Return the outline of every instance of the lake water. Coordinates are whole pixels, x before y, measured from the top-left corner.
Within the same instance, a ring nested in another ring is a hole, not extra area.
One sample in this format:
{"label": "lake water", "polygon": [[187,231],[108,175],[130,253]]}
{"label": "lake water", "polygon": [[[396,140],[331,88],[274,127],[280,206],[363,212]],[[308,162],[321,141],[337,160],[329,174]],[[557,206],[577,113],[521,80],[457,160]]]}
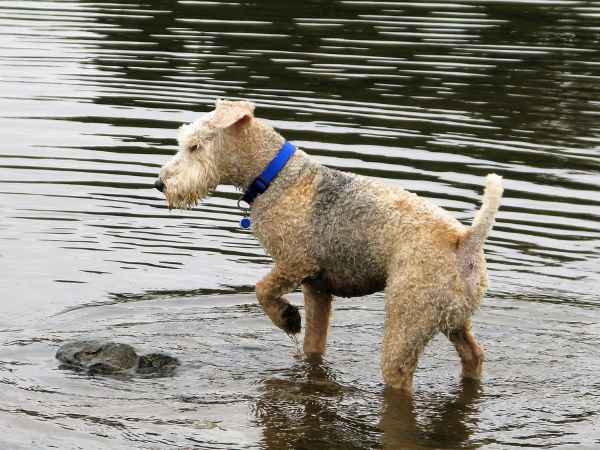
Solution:
{"label": "lake water", "polygon": [[[0,2],[0,449],[425,449],[600,448],[600,1],[541,0],[521,1],[467,0],[424,2],[380,1],[132,1],[120,2]],[[257,104],[256,114],[270,121],[284,136],[328,166],[366,175],[427,197],[469,224],[479,204],[484,176],[491,171],[505,176],[505,195],[496,226],[486,244],[492,288],[473,322],[487,356],[484,380],[478,384],[461,384],[458,357],[445,339],[435,338],[419,364],[412,402],[385,391],[378,365],[383,321],[383,295],[336,300],[328,354],[321,364],[303,360],[295,344],[264,317],[252,289],[272,264],[250,233],[240,229],[235,189],[224,186],[194,210],[170,212],[152,185],[160,167],[176,151],[176,128],[210,110],[219,98],[248,98]],[[60,369],[53,355],[62,342],[91,337],[128,342],[141,351],[162,351],[178,357],[182,364],[173,376],[160,378],[90,377]]]}

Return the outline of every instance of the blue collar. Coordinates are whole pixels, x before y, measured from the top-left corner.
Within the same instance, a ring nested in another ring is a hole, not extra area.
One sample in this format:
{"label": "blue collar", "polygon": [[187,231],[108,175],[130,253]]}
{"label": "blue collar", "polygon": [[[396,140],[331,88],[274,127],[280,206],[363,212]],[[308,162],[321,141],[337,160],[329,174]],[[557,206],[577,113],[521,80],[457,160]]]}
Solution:
{"label": "blue collar", "polygon": [[257,196],[265,192],[271,183],[277,176],[294,154],[296,149],[294,145],[286,141],[277,154],[258,177],[253,181],[246,191],[241,199],[249,205],[251,205]]}

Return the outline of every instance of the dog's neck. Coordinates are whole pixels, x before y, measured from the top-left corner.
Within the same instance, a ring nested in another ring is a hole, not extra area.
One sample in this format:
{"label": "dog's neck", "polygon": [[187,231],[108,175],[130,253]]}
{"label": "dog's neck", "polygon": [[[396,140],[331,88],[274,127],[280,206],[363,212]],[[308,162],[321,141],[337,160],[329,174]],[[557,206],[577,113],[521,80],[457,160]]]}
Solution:
{"label": "dog's neck", "polygon": [[243,195],[242,199],[246,204],[251,205],[256,197],[265,192],[273,181],[285,167],[294,154],[296,150],[295,146],[288,142],[284,142],[277,154],[269,163],[257,178],[252,182]]}
{"label": "dog's neck", "polygon": [[[253,119],[250,123],[246,125],[247,128],[239,130],[240,136],[237,140],[244,145],[235,151],[235,155],[227,155],[244,162],[241,164],[226,164],[230,168],[225,174],[222,184],[232,184],[245,192],[255,179],[260,175],[270,162],[277,154],[286,140],[270,126],[259,119]],[[256,128],[260,128],[261,132],[257,132]]]}

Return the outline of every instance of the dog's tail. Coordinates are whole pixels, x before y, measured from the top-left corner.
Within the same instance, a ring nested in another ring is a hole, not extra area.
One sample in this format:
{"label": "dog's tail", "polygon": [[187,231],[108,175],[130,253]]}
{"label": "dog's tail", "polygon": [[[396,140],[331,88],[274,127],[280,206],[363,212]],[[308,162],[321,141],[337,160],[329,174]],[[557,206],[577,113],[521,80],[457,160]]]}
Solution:
{"label": "dog's tail", "polygon": [[502,180],[501,176],[494,174],[489,174],[486,178],[486,184],[482,202],[482,206],[476,215],[472,225],[468,230],[464,242],[465,247],[472,251],[482,247],[494,223],[496,214],[499,208],[503,191]]}

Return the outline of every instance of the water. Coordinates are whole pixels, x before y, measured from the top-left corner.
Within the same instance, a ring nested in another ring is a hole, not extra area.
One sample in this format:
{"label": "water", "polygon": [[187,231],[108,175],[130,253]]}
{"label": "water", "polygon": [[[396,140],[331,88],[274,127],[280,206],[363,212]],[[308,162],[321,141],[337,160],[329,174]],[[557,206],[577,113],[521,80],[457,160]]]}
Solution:
{"label": "water", "polygon": [[[388,1],[227,2],[184,0],[140,3],[4,1],[0,3],[0,269],[0,449],[417,449],[600,448],[600,174],[600,1],[502,1],[410,2]],[[270,261],[252,236],[238,227],[237,192],[225,186],[195,210],[169,212],[152,184],[160,167],[176,149],[176,127],[211,109],[217,97],[250,99],[257,104],[256,114],[271,121],[283,135],[329,166],[371,176],[431,199],[469,224],[478,205],[484,175],[493,171],[504,175],[506,191],[496,227],[486,245],[492,286],[475,320],[477,335],[487,351],[486,378],[479,384],[460,384],[457,356],[445,339],[435,339],[420,362],[412,402],[384,389],[378,367],[383,318],[383,296],[336,300],[328,355],[321,364],[303,360],[294,343],[269,323],[254,300],[253,284],[269,270]],[[52,355],[63,341],[93,337],[128,342],[141,351],[166,351],[183,362],[173,378],[88,377],[59,369]]]}

